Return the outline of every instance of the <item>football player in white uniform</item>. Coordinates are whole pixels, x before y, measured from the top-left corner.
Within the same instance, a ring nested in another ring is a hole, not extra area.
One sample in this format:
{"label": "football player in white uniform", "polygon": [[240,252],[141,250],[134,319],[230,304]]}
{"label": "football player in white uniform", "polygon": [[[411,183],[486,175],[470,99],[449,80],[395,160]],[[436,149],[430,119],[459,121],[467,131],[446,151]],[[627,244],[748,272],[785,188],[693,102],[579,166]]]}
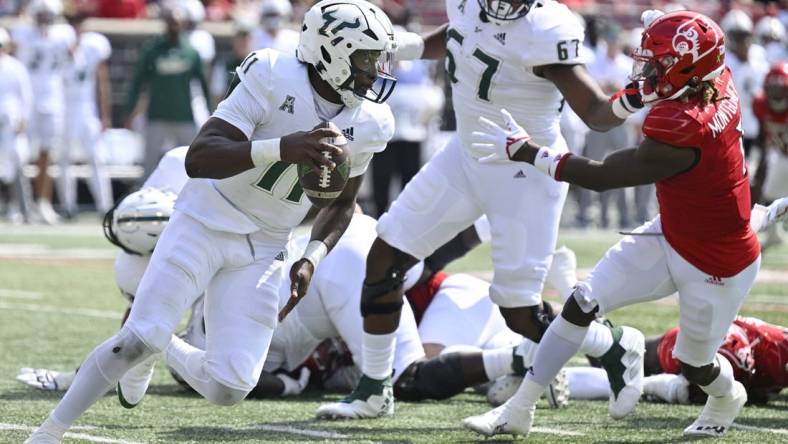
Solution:
{"label": "football player in white uniform", "polygon": [[63,6],[61,0],[33,0],[30,4],[28,10],[34,17],[35,26],[22,26],[13,30],[12,38],[16,46],[16,55],[26,66],[30,74],[34,100],[34,108],[28,131],[33,145],[37,148],[39,155],[37,162],[38,174],[35,180],[34,192],[38,201],[38,208],[44,221],[53,224],[58,218],[51,205],[52,189],[52,181],[48,174],[48,168],[50,160],[50,150],[60,145],[63,141],[65,107],[63,85],[63,70],[69,56],[69,50],[75,40],[74,30],[69,25],[52,23],[62,12]]}
{"label": "football player in white uniform", "polygon": [[[485,213],[492,227],[492,255],[495,272],[490,294],[512,330],[538,342],[547,327],[540,313],[543,283],[555,246],[559,220],[568,187],[545,178],[530,166],[484,165],[477,161],[481,154],[471,149],[472,134],[482,129],[477,122],[480,115],[500,122],[500,109],[506,105],[540,144],[565,152],[566,144],[560,133],[559,121],[564,98],[590,128],[603,131],[623,123],[624,119],[643,105],[635,89],[626,89],[611,102],[585,70],[580,49],[584,38],[583,27],[567,7],[551,0],[446,0],[449,23],[424,37],[409,33],[398,34],[398,58],[446,59],[446,70],[451,83],[457,121],[457,135],[423,167],[378,222],[378,238],[370,251],[361,305],[364,321],[363,378],[358,388],[343,401],[319,407],[318,416],[330,418],[376,417],[393,413],[393,403],[376,403],[388,409],[375,408],[366,401],[372,396],[392,397],[390,380],[396,328],[401,307],[403,271],[425,257]],[[623,329],[624,341],[614,340],[609,328],[598,324],[591,330],[584,352],[596,357],[621,350],[631,365],[609,367],[614,379],[642,360],[644,338],[638,331]],[[612,392],[612,405],[631,405],[628,393]],[[640,385],[638,378],[626,378],[634,397],[639,397]]]}
{"label": "football player in white uniform", "polygon": [[[138,287],[150,259],[151,254],[161,233],[168,222],[173,210],[176,197],[188,179],[184,165],[188,147],[184,146],[170,150],[163,156],[154,172],[147,179],[140,190],[127,196],[105,215],[103,226],[105,235],[109,241],[121,249],[116,257],[114,265],[114,277],[120,293],[129,303],[123,318],[124,322],[128,315]],[[25,368],[21,369],[16,379],[22,383],[45,391],[64,391],[69,388],[77,371],[60,371],[43,368]]]}
{"label": "football player in white uniform", "polygon": [[64,81],[67,112],[65,118],[65,143],[59,153],[60,176],[58,182],[58,192],[67,216],[74,216],[77,211],[77,183],[72,171],[71,156],[77,145],[81,145],[92,169],[92,174],[88,184],[98,212],[104,215],[112,205],[112,192],[110,179],[97,151],[101,132],[105,129],[111,127],[110,91],[109,72],[107,62],[111,53],[111,46],[109,40],[101,34],[93,32],[83,32],[81,29],[85,16],[78,13],[67,18],[76,32],[76,45],[71,51],[64,73]]}
{"label": "football player in white uniform", "polygon": [[[21,212],[21,217],[24,222],[31,222],[30,192],[27,179],[24,175],[22,169],[25,161],[23,149],[25,140],[25,130],[29,122],[33,105],[32,88],[27,70],[23,64],[10,54],[11,39],[6,29],[0,28],[0,188],[5,187],[8,191],[7,211],[9,217],[12,221],[19,217],[17,212]],[[12,209],[11,205],[17,205],[19,209]]]}
{"label": "football player in white uniform", "polygon": [[[116,383],[123,406],[132,407],[142,401],[157,358],[163,351],[168,365],[205,398],[218,405],[232,405],[241,401],[257,383],[277,321],[278,291],[284,276],[284,249],[294,227],[302,221],[311,205],[299,184],[295,164],[331,168],[335,166],[329,155],[343,152],[324,138],[341,138],[341,133],[320,123],[330,120],[340,128],[354,128],[354,137],[343,149],[349,150],[350,177],[341,194],[317,213],[305,254],[291,266],[291,300],[303,297],[317,264],[335,244],[350,222],[362,176],[373,154],[384,149],[393,132],[393,117],[385,101],[396,81],[385,72],[395,45],[391,23],[382,10],[366,2],[325,0],[314,5],[305,16],[297,57],[266,50],[251,53],[236,71],[239,81],[199,132],[186,157],[186,169],[190,178],[178,198],[176,210],[158,243],[139,288],[129,318],[118,333],[96,348],[85,360],[69,390],[46,421],[32,435],[29,442],[61,442],[63,434],[83,412]],[[185,311],[205,291],[206,350],[195,348],[172,335]]]}

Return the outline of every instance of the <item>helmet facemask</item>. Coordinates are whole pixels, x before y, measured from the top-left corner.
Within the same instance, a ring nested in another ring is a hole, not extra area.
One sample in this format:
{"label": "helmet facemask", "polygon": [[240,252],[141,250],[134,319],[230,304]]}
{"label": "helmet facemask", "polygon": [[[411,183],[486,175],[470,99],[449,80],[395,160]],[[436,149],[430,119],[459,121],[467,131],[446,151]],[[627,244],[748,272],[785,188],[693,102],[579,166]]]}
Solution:
{"label": "helmet facemask", "polygon": [[391,75],[393,54],[396,45],[391,23],[383,11],[368,2],[359,0],[324,0],[312,6],[305,16],[297,55],[299,59],[312,65],[322,79],[328,83],[340,96],[343,103],[349,107],[359,106],[365,99],[380,104],[389,97],[396,83],[396,79]]}

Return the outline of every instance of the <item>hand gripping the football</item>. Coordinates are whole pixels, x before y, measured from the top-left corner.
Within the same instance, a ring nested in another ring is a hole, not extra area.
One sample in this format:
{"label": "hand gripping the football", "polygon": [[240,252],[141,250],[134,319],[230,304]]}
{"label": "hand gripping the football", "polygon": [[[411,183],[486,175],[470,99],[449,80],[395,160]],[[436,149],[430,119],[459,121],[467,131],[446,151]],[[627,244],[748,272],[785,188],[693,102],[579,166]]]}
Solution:
{"label": "hand gripping the football", "polygon": [[[301,131],[292,133],[282,137],[280,141],[280,150],[281,160],[290,163],[297,163],[310,166],[319,175],[321,166],[325,166],[332,170],[337,166],[331,159],[341,154],[343,149],[330,142],[335,138],[339,139],[343,137],[341,132],[333,125],[325,122],[319,124],[309,131]],[[329,156],[325,156],[324,152],[328,152]]]}
{"label": "hand gripping the football", "polygon": [[472,148],[475,152],[484,154],[479,160],[482,163],[491,163],[511,161],[516,152],[531,138],[528,134],[514,119],[508,111],[501,109],[501,113],[504,123],[503,127],[484,117],[479,117],[479,123],[483,130],[472,132]]}

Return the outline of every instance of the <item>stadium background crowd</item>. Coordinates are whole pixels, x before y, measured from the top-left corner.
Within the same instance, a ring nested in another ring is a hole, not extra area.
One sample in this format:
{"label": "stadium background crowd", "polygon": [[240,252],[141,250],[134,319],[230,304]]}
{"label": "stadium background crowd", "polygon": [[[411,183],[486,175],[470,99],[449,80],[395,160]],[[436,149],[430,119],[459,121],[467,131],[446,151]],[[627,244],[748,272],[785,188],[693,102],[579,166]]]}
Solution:
{"label": "stadium background crowd", "polygon": [[[107,68],[106,78],[96,69],[95,105],[90,112],[101,121],[100,134],[95,142],[67,142],[68,127],[74,127],[74,111],[67,103],[57,111],[73,118],[52,139],[50,148],[38,142],[35,112],[23,113],[13,132],[0,143],[2,217],[17,223],[55,223],[76,217],[80,210],[96,209],[99,213],[140,184],[166,150],[189,142],[223,96],[232,78],[230,73],[251,50],[272,47],[292,53],[298,42],[297,26],[311,0],[161,0],[0,0],[0,27],[9,33],[5,38],[0,30],[1,57],[21,56],[31,34],[19,31],[37,25],[36,11],[52,9],[55,22],[103,35],[109,47],[97,63]],[[639,43],[639,15],[644,9],[657,8],[668,11],[683,8],[700,11],[721,22],[729,44],[725,62],[731,67],[742,100],[745,143],[750,164],[756,169],[764,156],[755,141],[760,129],[751,106],[771,65],[787,60],[785,28],[788,23],[788,1],[750,1],[562,0],[587,24],[585,48],[590,73],[611,94],[626,84],[632,61],[626,54]],[[380,215],[401,188],[443,143],[454,127],[451,101],[441,65],[424,61],[410,61],[397,64],[398,85],[390,101],[398,126],[389,150],[375,158],[360,199],[370,213]],[[593,226],[631,228],[651,218],[656,213],[653,185],[601,193],[576,189],[567,203],[572,209],[565,212],[564,225],[583,228]],[[642,120],[629,119],[625,126],[604,134],[591,131],[566,106],[561,127],[572,150],[598,160],[612,150],[637,144]],[[395,24],[417,32],[446,22],[443,0],[383,0],[381,5]],[[9,98],[25,88],[1,87],[0,107],[19,107],[22,103]],[[69,37],[65,57],[73,59],[80,38]],[[58,183],[55,194],[45,189],[52,186],[38,175],[41,169]],[[43,108],[51,97],[36,97],[33,83],[33,109]],[[77,177],[77,192],[69,199],[69,185],[62,177]],[[758,174],[753,176],[754,200],[762,200]],[[0,79],[5,78],[9,66],[0,59]],[[53,69],[52,76],[69,76],[69,69]],[[164,54],[171,63],[169,71],[159,58]],[[51,149],[52,156],[39,156],[42,149]],[[101,175],[112,180],[102,185]]]}

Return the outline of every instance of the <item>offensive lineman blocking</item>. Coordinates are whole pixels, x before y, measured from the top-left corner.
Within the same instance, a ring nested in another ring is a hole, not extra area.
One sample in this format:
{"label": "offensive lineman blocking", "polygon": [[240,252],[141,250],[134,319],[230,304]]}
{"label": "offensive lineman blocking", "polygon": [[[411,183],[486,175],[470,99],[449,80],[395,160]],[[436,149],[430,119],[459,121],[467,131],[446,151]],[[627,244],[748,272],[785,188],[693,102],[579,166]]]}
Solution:
{"label": "offensive lineman blocking", "polygon": [[[292,297],[302,297],[320,260],[334,245],[349,224],[363,174],[373,154],[384,149],[393,132],[393,119],[385,101],[396,81],[385,72],[395,46],[391,22],[380,9],[366,2],[325,0],[314,5],[305,16],[297,58],[270,50],[255,51],[235,70],[239,80],[191,145],[185,163],[190,178],[177,201],[176,210],[157,245],[139,288],[128,320],[117,334],[98,346],[85,360],[69,390],[52,413],[26,442],[33,443],[59,443],[72,423],[116,382],[121,403],[131,408],[143,398],[156,360],[163,351],[168,364],[194,389],[214,404],[231,405],[241,401],[257,383],[277,321],[278,289],[284,277],[285,247],[293,227],[300,223],[311,206],[297,182],[295,163],[334,168],[333,162],[323,156],[324,150],[338,154],[341,150],[323,139],[342,137],[334,128],[313,128],[329,120],[341,128],[354,127],[354,138],[344,149],[350,149],[351,177],[338,199],[318,212],[304,256],[290,268]],[[205,302],[206,350],[197,349],[172,335],[185,311],[204,290],[208,292]]]}

